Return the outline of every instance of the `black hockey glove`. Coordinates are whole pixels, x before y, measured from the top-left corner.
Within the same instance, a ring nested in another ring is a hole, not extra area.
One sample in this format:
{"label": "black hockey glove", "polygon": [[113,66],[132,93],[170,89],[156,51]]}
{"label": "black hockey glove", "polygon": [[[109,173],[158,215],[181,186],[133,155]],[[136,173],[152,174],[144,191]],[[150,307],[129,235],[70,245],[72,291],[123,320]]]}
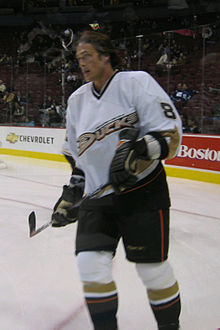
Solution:
{"label": "black hockey glove", "polygon": [[78,210],[79,208],[78,207],[74,207],[82,198],[84,187],[84,180],[80,180],[72,186],[70,184],[69,186],[65,185],[63,187],[63,191],[61,196],[56,203],[54,207],[51,219],[52,223],[52,227],[61,227],[66,225],[77,221]]}
{"label": "black hockey glove", "polygon": [[126,128],[119,133],[120,140],[114,156],[110,166],[110,174],[109,179],[116,193],[119,193],[124,190],[129,188],[135,184],[137,179],[136,176],[137,164],[137,160],[136,153],[134,148],[136,139],[138,138],[139,130],[135,128]]}
{"label": "black hockey glove", "polygon": [[137,138],[139,131],[133,128],[134,129],[125,129],[119,133],[120,141],[114,157],[111,164],[110,169],[110,181],[116,193],[119,193],[126,189],[130,188],[136,183],[137,179],[136,175],[138,174],[137,167],[137,163],[140,159],[144,160],[165,159],[169,152],[169,147],[165,137],[159,132],[150,132],[142,138],[137,140]]}

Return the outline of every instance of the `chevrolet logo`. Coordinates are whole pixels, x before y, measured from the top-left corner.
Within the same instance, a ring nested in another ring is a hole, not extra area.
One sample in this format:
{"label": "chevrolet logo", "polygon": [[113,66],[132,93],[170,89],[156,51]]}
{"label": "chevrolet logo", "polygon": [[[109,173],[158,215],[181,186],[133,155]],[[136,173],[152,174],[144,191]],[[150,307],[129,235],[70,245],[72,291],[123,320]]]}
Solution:
{"label": "chevrolet logo", "polygon": [[18,141],[18,135],[15,134],[15,133],[11,133],[7,135],[6,140],[7,141],[11,143],[14,143]]}

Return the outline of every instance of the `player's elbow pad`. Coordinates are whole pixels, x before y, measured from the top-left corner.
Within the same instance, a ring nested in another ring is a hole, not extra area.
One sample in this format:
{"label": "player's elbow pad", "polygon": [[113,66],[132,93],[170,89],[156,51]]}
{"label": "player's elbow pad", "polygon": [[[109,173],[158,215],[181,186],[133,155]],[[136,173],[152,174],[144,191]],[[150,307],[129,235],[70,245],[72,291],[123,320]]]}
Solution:
{"label": "player's elbow pad", "polygon": [[161,133],[157,132],[150,132],[147,134],[142,138],[136,141],[135,148],[136,151],[138,155],[138,158],[146,160],[160,159],[164,159],[168,156],[169,152],[169,148],[168,143],[165,137],[163,137]]}

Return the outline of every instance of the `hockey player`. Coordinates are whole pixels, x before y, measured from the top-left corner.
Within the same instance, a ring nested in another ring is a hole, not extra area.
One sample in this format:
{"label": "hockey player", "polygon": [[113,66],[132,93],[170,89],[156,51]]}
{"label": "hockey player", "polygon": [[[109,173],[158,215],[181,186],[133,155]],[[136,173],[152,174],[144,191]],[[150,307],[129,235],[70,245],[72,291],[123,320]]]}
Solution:
{"label": "hockey player", "polygon": [[[135,263],[137,272],[144,284],[150,305],[159,329],[164,330],[179,330],[180,300],[179,287],[172,268],[168,260],[169,238],[169,213],[170,201],[165,172],[162,163],[163,159],[171,158],[176,154],[181,138],[181,123],[180,118],[168,95],[148,73],[140,71],[130,72],[118,72],[119,58],[108,36],[96,31],[84,31],[77,42],[76,56],[85,79],[88,83],[82,86],[71,95],[68,101],[67,116],[67,131],[71,152],[78,170],[72,190],[72,207],[84,195],[89,194],[107,183],[111,183],[111,188],[96,198],[84,199],[78,210],[74,214],[74,207],[67,210],[67,219],[78,220],[76,243],[77,263],[87,305],[95,330],[117,330],[118,291],[111,272],[112,262],[119,240],[122,239],[128,261]],[[61,226],[67,223],[64,216],[58,217],[52,225]]]}

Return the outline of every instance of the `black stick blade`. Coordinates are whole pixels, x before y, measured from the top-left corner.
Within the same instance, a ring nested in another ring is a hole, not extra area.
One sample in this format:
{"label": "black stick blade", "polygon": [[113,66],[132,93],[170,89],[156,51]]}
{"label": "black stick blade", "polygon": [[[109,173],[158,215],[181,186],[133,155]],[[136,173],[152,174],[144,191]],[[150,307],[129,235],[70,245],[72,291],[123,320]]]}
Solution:
{"label": "black stick blade", "polygon": [[30,237],[32,237],[33,233],[35,232],[36,226],[36,216],[34,211],[32,211],[29,216],[28,218],[29,228]]}

